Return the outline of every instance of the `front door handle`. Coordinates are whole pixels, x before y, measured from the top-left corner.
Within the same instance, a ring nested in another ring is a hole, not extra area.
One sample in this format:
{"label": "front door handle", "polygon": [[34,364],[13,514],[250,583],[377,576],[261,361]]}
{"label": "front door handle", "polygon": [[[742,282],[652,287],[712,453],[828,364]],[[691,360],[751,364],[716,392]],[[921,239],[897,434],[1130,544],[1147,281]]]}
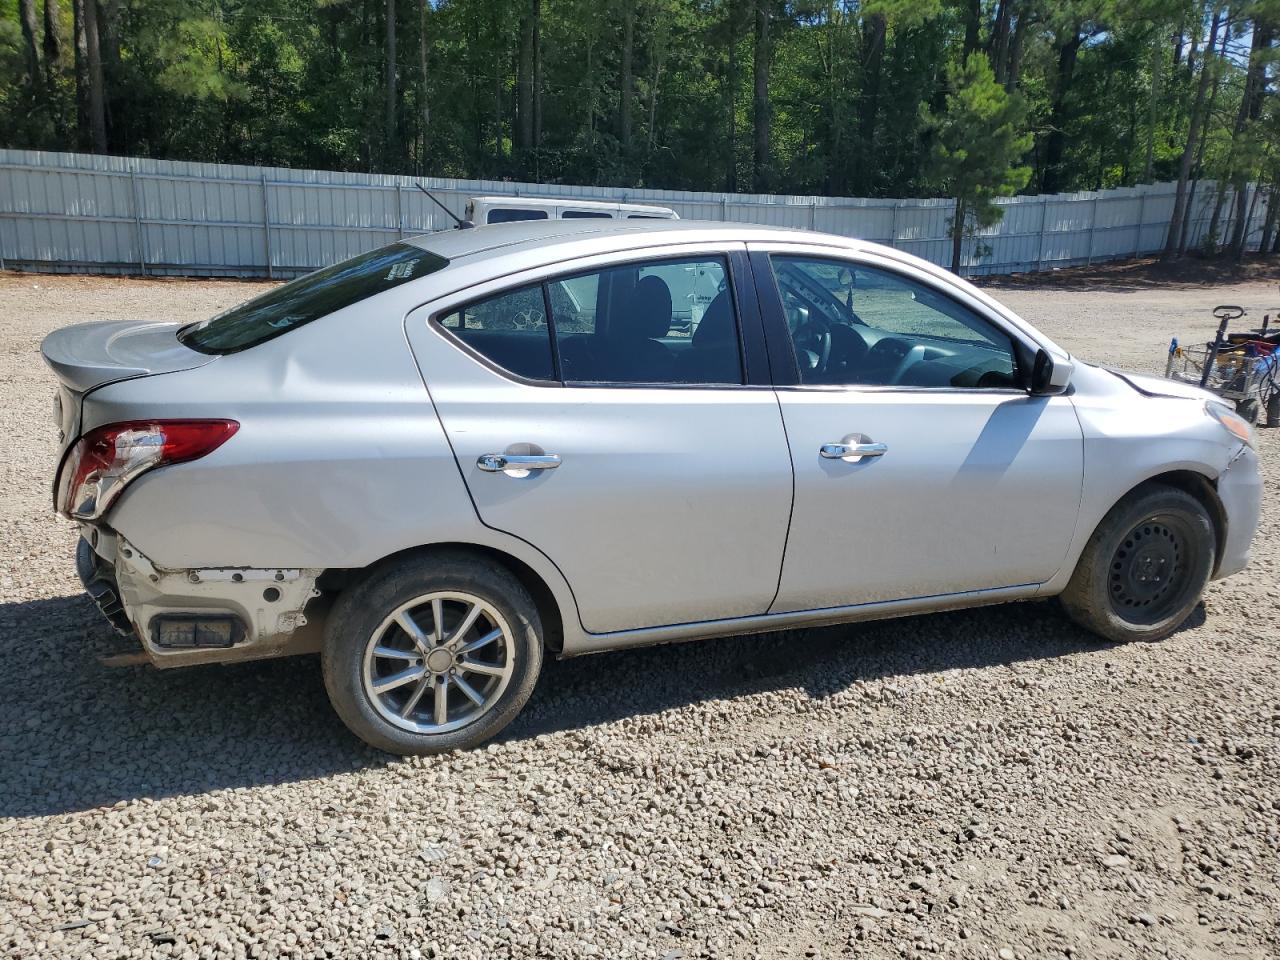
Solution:
{"label": "front door handle", "polygon": [[480,470],[493,473],[503,472],[510,476],[519,477],[528,476],[531,471],[553,469],[561,465],[561,456],[553,454],[534,455],[522,454],[485,454],[478,457],[477,464]]}
{"label": "front door handle", "polygon": [[824,443],[820,448],[820,453],[823,458],[855,461],[865,457],[879,457],[884,455],[888,449],[887,444],[879,442],[871,442],[849,443]]}

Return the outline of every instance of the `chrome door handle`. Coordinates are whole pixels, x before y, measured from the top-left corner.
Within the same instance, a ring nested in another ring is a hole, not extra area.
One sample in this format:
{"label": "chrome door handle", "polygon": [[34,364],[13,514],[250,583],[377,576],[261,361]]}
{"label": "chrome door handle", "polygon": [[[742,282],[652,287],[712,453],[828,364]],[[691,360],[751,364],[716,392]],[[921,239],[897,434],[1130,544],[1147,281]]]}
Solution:
{"label": "chrome door handle", "polygon": [[820,448],[820,455],[824,458],[846,460],[868,457],[879,457],[884,455],[888,449],[887,444],[878,442],[865,442],[861,443],[825,443]]}
{"label": "chrome door handle", "polygon": [[562,463],[559,455],[484,454],[478,457],[477,465],[482,471],[495,473],[500,472],[507,472],[517,476],[526,476],[529,471],[554,469]]}

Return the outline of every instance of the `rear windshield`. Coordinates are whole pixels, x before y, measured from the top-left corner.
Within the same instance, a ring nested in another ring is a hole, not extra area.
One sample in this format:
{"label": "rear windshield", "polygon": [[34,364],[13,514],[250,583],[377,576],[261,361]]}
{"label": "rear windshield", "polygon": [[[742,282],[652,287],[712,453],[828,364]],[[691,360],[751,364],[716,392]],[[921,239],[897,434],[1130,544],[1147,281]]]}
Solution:
{"label": "rear windshield", "polygon": [[410,244],[396,243],[360,255],[294,280],[211,318],[183,327],[178,333],[179,341],[190,348],[206,354],[228,354],[247,349],[331,313],[389,289],[435,272],[447,266],[449,260]]}

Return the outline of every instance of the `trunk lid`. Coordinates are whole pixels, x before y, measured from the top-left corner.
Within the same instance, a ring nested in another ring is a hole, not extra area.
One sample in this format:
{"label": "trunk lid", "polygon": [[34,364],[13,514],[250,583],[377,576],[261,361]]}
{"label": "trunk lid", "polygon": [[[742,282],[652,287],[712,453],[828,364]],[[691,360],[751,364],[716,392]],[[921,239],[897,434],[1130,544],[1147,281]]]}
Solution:
{"label": "trunk lid", "polygon": [[83,395],[94,388],[122,380],[195,368],[210,362],[217,357],[200,353],[183,346],[176,337],[177,323],[129,321],[100,321],[69,326],[53,331],[42,341],[41,350],[45,361],[60,381],[54,401],[54,415],[59,431],[59,448],[63,451],[78,438]]}
{"label": "trunk lid", "polygon": [[42,342],[41,350],[45,361],[66,389],[75,394],[82,394],[99,386],[125,379],[191,369],[213,361],[215,356],[197,352],[183,345],[176,337],[178,323],[126,321],[100,321],[69,326],[53,331]]}

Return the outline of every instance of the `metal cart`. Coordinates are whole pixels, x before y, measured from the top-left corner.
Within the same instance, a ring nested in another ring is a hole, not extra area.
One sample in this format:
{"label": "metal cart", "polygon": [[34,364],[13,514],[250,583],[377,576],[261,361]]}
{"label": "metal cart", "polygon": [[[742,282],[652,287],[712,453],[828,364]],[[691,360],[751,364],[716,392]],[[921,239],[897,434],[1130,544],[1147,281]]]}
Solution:
{"label": "metal cart", "polygon": [[1166,378],[1197,384],[1234,403],[1238,413],[1251,423],[1256,423],[1263,408],[1270,400],[1273,407],[1280,399],[1277,368],[1280,357],[1275,351],[1280,335],[1269,333],[1270,315],[1265,315],[1260,330],[1227,335],[1228,323],[1246,316],[1245,308],[1234,305],[1219,305],[1212,310],[1219,323],[1214,340],[1202,345],[1182,346],[1175,337],[1170,343],[1165,374]]}

